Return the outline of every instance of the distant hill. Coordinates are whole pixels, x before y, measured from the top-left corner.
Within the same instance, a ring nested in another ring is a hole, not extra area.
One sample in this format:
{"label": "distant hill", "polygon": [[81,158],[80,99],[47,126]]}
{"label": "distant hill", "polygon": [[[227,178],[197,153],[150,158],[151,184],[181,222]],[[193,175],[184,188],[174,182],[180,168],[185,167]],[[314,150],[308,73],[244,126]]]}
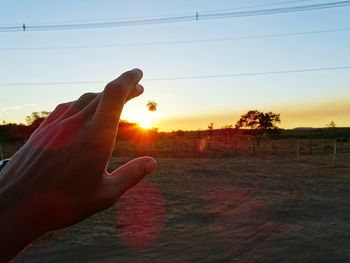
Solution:
{"label": "distant hill", "polygon": [[299,127],[289,130],[285,130],[281,133],[281,137],[284,138],[295,138],[316,139],[336,139],[349,140],[350,138],[350,127],[346,127],[326,128],[319,128],[303,127]]}
{"label": "distant hill", "polygon": [[292,130],[303,131],[307,131],[317,129],[319,128],[309,127],[297,127]]}

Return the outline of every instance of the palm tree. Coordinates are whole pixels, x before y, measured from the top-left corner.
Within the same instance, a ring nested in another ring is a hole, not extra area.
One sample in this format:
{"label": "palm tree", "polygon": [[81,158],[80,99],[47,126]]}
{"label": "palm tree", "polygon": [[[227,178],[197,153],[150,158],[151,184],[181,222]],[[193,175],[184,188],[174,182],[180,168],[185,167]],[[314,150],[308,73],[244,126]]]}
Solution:
{"label": "palm tree", "polygon": [[157,109],[158,104],[154,101],[148,101],[147,105],[145,105],[149,108],[148,109],[152,114],[152,129],[154,129],[154,113]]}

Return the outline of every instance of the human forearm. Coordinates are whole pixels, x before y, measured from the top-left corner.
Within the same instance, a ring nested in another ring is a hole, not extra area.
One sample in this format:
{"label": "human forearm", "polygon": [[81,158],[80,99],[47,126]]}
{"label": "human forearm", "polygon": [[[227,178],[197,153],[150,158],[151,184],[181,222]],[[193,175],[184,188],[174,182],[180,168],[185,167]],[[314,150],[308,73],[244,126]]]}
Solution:
{"label": "human forearm", "polygon": [[0,256],[0,262],[7,262],[11,259],[21,251],[29,244],[42,234],[44,233],[42,226],[39,221],[34,217],[35,213],[35,207],[30,208],[27,204],[24,203],[12,204],[10,208],[7,204],[14,202],[9,200],[4,199],[0,192],[1,203],[0,201],[0,231],[1,235],[0,242],[1,251]]}

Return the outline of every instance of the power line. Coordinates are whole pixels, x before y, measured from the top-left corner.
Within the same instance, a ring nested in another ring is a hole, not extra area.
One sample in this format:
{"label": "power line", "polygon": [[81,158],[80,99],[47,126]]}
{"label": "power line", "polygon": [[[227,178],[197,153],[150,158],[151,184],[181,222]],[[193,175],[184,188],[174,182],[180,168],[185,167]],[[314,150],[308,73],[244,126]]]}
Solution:
{"label": "power line", "polygon": [[97,81],[93,80],[91,81],[66,81],[48,82],[32,82],[14,83],[6,83],[0,84],[0,87],[21,86],[46,86],[65,85],[71,85],[90,84],[95,84],[108,83],[105,81]]}
{"label": "power line", "polygon": [[298,73],[313,72],[322,71],[326,71],[341,70],[350,69],[350,66],[338,66],[340,67],[336,67],[314,68],[302,69],[290,70],[274,71],[258,72],[236,73],[221,74],[213,75],[203,75],[193,76],[173,77],[157,78],[147,79],[144,81],[160,81],[181,80],[202,79],[224,78],[239,77],[251,76],[268,75],[274,75],[283,74]]}
{"label": "power line", "polygon": [[[293,3],[297,3],[311,1],[321,1],[319,0],[293,0],[289,1],[282,1],[273,3],[261,4],[248,5],[244,6],[239,6],[234,8],[230,8],[213,10],[206,11],[204,10],[199,12],[207,13],[211,13],[227,11],[250,9],[260,7],[274,6],[281,5],[287,5]],[[107,18],[103,19],[95,19],[73,20],[69,20],[50,22],[46,22],[42,21],[37,23],[38,24],[61,24],[80,23],[101,22],[112,21],[116,21],[116,19],[114,18]],[[165,16],[170,16],[170,14],[163,14],[163,15],[155,17],[145,16],[134,16],[122,17],[119,19],[128,20],[148,19],[153,18],[161,18]],[[179,13],[176,14],[172,13],[171,16],[182,16],[185,14],[183,13],[179,14]],[[10,24],[0,24],[0,26],[6,27],[10,27]],[[192,11],[191,13],[187,13],[186,15],[190,15],[194,13]]]}
{"label": "power line", "polygon": [[334,28],[336,29],[331,29],[311,31],[307,31],[286,33],[265,34],[257,35],[239,36],[223,38],[217,38],[199,39],[189,40],[167,41],[150,42],[126,43],[111,44],[99,45],[89,45],[57,46],[49,47],[51,46],[35,47],[28,47],[6,48],[0,48],[0,52],[11,51],[18,51],[41,50],[39,51],[48,50],[73,49],[82,49],[105,48],[123,47],[144,46],[168,45],[200,43],[207,42],[233,41],[255,39],[278,38],[296,36],[310,35],[327,33],[346,32],[350,31],[350,28]]}
{"label": "power line", "polygon": [[225,9],[213,10],[209,12],[215,12],[232,11],[237,10],[248,9],[260,7],[264,7],[273,6],[290,4],[295,3],[305,2],[310,1],[314,1],[312,0],[294,0],[290,1],[286,1],[271,3],[259,4],[243,6],[238,7],[234,8]]}
{"label": "power line", "polygon": [[236,17],[255,16],[275,14],[291,13],[305,11],[311,11],[316,10],[333,8],[340,7],[345,7],[350,5],[350,1],[341,1],[339,2],[333,2],[318,4],[299,6],[287,7],[271,9],[267,9],[237,12],[218,13],[212,14],[207,14],[201,15],[201,18],[208,19],[231,18]]}
{"label": "power line", "polygon": [[[272,75],[289,74],[308,73],[312,72],[329,71],[342,70],[346,70],[350,69],[350,66],[338,66],[334,67],[327,67],[309,68],[289,70],[272,71],[258,72],[234,73],[207,75],[180,76],[175,77],[147,78],[142,81],[147,82],[164,81],[187,80],[204,79],[227,78],[240,77],[253,76]],[[109,81],[93,80],[90,81],[73,81],[41,82],[33,82],[11,83],[4,83],[0,84],[0,87],[27,86],[42,86],[65,85],[70,85],[93,84],[104,84]]]}
{"label": "power line", "polygon": [[190,21],[203,20],[219,19],[243,17],[290,13],[318,10],[341,7],[345,7],[350,5],[350,1],[340,1],[336,2],[331,2],[318,4],[298,6],[286,7],[270,9],[262,9],[243,11],[224,12],[199,14],[198,12],[192,15],[173,16],[167,17],[145,19],[118,21],[110,21],[102,22],[59,24],[50,24],[34,25],[24,24],[17,26],[12,26],[0,27],[0,32],[29,31],[41,31],[64,30],[91,29],[105,28],[127,26],[134,26],[156,24],[160,24],[184,22]]}

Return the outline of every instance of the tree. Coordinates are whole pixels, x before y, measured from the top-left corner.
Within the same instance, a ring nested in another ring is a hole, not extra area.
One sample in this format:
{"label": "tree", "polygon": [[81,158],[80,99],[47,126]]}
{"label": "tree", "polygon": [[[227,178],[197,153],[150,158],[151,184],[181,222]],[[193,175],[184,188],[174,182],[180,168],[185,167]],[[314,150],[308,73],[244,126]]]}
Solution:
{"label": "tree", "polygon": [[152,129],[154,129],[154,113],[157,109],[158,104],[154,101],[148,101],[147,105],[145,105],[149,108],[148,109],[152,114]]}
{"label": "tree", "polygon": [[276,114],[272,112],[269,112],[265,113],[255,110],[251,110],[246,113],[240,117],[236,124],[236,128],[240,128],[245,127],[263,132],[263,133],[269,130],[274,129],[278,129],[277,124],[281,122],[280,118],[280,114]]}
{"label": "tree", "polygon": [[28,126],[23,125],[23,124],[10,123],[6,123],[1,125],[0,126],[0,142],[6,142],[10,143],[14,142],[18,142],[22,143],[26,141],[29,137],[31,133]]}
{"label": "tree", "polygon": [[213,134],[214,127],[214,123],[210,123],[208,126],[209,136],[209,138],[212,138]]}
{"label": "tree", "polygon": [[327,128],[335,128],[336,126],[336,124],[333,120],[325,126],[329,127]]}
{"label": "tree", "polygon": [[272,130],[277,131],[278,129],[277,124],[281,122],[280,118],[280,114],[276,114],[272,112],[269,112],[265,113],[255,110],[250,110],[245,114],[240,117],[236,124],[236,128],[238,129],[242,127],[246,127],[255,130],[255,134],[256,138],[257,146],[260,146],[260,136],[270,130]]}
{"label": "tree", "polygon": [[40,111],[42,112],[31,112],[33,113],[29,116],[25,116],[27,117],[25,118],[28,126],[38,124],[39,122],[39,124],[47,118],[50,113],[51,112],[44,111]]}
{"label": "tree", "polygon": [[29,131],[30,134],[34,132],[47,117],[49,116],[50,112],[44,111],[40,111],[42,112],[33,112],[30,116],[26,116],[26,120]]}
{"label": "tree", "polygon": [[152,101],[148,101],[147,105],[145,106],[147,106],[149,111],[153,112],[157,110],[157,108],[158,104],[156,102]]}

